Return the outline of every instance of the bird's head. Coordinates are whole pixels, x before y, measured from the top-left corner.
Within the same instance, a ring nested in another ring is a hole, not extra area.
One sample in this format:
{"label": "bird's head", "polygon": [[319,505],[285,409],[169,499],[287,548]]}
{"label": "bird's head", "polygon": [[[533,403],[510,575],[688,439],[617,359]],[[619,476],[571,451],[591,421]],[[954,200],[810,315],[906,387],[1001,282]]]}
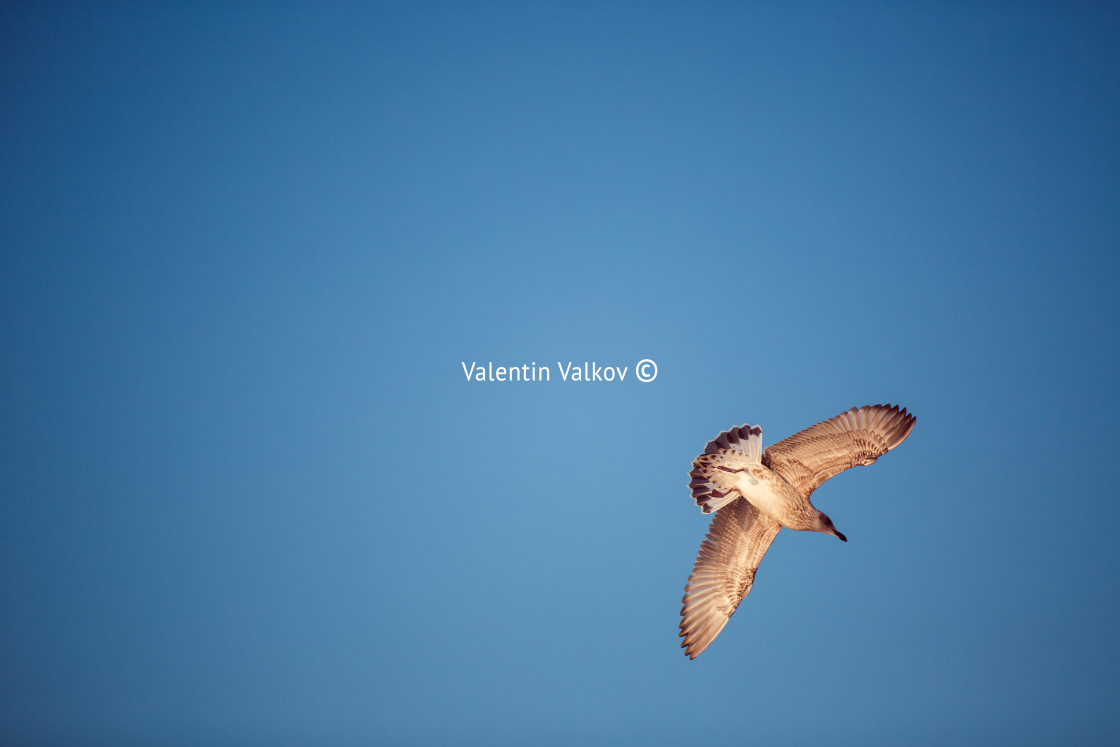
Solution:
{"label": "bird's head", "polygon": [[842,541],[847,542],[846,536],[839,532],[833,524],[832,520],[828,516],[822,512],[818,512],[818,526],[816,530],[820,532],[830,534],[837,537]]}

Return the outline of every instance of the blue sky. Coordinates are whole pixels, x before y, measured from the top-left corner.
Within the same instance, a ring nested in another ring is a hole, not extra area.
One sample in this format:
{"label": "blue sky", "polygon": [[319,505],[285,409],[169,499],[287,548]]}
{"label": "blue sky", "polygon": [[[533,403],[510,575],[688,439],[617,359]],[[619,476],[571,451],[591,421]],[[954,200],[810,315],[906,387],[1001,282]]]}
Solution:
{"label": "blue sky", "polygon": [[[1118,594],[1114,473],[1120,212],[1120,12],[1103,4],[648,4],[129,4],[9,3],[0,9],[0,538],[0,737],[26,743],[710,744],[715,741],[803,744],[1115,742]],[[857,404],[904,404],[919,418],[910,439],[871,468],[845,472],[813,496],[850,540],[782,531],[761,565],[754,589],[712,648],[690,663],[676,638],[681,592],[708,521],[689,500],[687,470],[708,439],[736,423],[761,424],[768,444]],[[461,364],[550,365],[549,383],[468,383]],[[560,382],[556,367],[571,361],[630,367],[623,383]],[[643,357],[658,362],[656,381],[636,382],[632,368]]]}

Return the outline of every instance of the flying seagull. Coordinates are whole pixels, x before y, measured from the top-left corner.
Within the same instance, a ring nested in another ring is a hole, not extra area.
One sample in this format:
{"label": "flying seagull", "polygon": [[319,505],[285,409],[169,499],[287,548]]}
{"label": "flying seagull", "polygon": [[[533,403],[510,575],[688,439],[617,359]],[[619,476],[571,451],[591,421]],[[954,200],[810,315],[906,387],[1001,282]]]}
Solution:
{"label": "flying seagull", "polygon": [[685,588],[679,633],[685,653],[693,660],[712,643],[751,588],[760,561],[781,528],[827,533],[847,541],[827,516],[812,505],[809,497],[822,483],[850,467],[868,465],[906,440],[917,420],[904,409],[887,404],[853,408],[762,450],[761,427],[744,425],[719,434],[693,462],[690,486],[693,497],[704,513],[716,512]]}

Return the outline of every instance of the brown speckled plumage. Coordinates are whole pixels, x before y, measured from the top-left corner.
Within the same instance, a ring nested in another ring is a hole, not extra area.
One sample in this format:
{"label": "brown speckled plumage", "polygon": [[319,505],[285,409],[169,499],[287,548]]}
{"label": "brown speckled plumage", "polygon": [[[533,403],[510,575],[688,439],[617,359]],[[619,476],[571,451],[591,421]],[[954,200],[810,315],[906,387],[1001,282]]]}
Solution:
{"label": "brown speckled plumage", "polygon": [[761,428],[745,425],[720,433],[693,462],[689,484],[694,499],[704,512],[716,511],[685,588],[679,633],[687,656],[694,659],[710,645],[751,589],[757,567],[781,527],[828,533],[846,541],[829,519],[812,505],[810,495],[825,481],[850,467],[870,464],[906,439],[917,420],[898,406],[876,405],[852,409],[815,425],[761,451]]}

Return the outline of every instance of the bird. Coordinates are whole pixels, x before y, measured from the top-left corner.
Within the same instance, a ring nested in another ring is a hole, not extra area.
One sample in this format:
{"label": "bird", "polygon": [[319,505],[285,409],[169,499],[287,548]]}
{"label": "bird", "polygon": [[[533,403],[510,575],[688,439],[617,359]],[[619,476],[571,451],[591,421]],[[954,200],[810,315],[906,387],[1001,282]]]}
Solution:
{"label": "bird", "polygon": [[869,465],[904,441],[913,429],[917,419],[904,408],[888,404],[855,407],[803,430],[762,450],[762,428],[745,424],[720,433],[692,463],[689,486],[694,500],[704,513],[715,513],[684,590],[678,636],[688,658],[695,659],[714,641],[752,587],[760,561],[783,526],[792,530],[821,532],[848,541],[828,516],[814,507],[809,497],[828,479],[852,467]]}

